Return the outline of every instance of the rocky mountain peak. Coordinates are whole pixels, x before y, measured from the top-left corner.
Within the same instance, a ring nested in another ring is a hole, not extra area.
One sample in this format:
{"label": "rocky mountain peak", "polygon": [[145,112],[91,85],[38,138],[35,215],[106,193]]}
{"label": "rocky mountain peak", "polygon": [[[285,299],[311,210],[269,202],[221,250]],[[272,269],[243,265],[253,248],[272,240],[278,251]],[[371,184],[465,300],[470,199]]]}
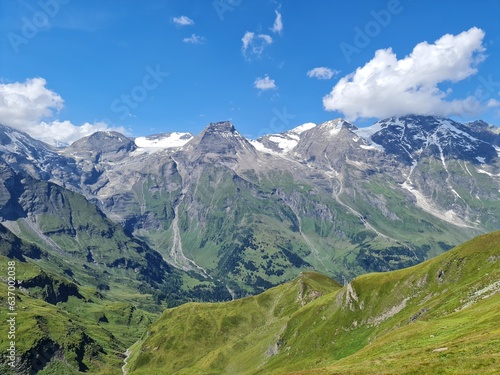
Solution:
{"label": "rocky mountain peak", "polygon": [[393,117],[379,121],[370,127],[359,129],[356,133],[367,140],[384,148],[387,153],[396,155],[409,164],[413,164],[415,158],[423,153],[425,155],[432,155],[437,158],[450,157],[480,163],[491,160],[497,156],[494,144],[496,139],[493,132],[484,128],[483,124],[472,126],[461,124],[448,118],[433,116],[427,116],[407,115],[409,116]]}
{"label": "rocky mountain peak", "polygon": [[196,150],[201,153],[230,154],[235,154],[239,152],[248,152],[255,153],[255,149],[246,138],[241,135],[229,121],[211,123],[198,135],[189,141],[184,148],[187,150]]}
{"label": "rocky mountain peak", "polygon": [[231,122],[227,121],[221,121],[219,122],[211,123],[205,128],[205,132],[212,133],[229,133],[233,134],[237,132],[235,128]]}
{"label": "rocky mountain peak", "polygon": [[335,135],[339,133],[342,129],[346,129],[350,131],[354,131],[357,130],[357,127],[349,122],[341,118],[337,118],[337,119],[327,121],[323,123],[318,126],[318,129],[321,129],[324,133],[325,131],[327,132],[331,135]]}
{"label": "rocky mountain peak", "polygon": [[60,173],[60,176],[64,175],[64,179],[68,181],[72,179],[67,176],[73,172],[74,164],[71,159],[65,158],[61,156],[56,148],[42,141],[33,138],[28,134],[11,127],[0,124],[0,158],[15,171],[24,171],[34,177],[48,180],[50,179],[60,182],[53,172],[53,168],[64,168],[64,172]]}
{"label": "rocky mountain peak", "polygon": [[76,141],[64,150],[64,154],[79,159],[84,159],[93,160],[96,162],[104,160],[112,161],[120,159],[132,152],[137,148],[134,141],[120,133],[113,131],[99,131]]}
{"label": "rocky mountain peak", "polygon": [[124,147],[129,149],[129,151],[134,148],[134,144],[133,140],[118,132],[112,131],[99,131],[80,139],[71,144],[68,148],[74,151],[101,151],[109,152],[122,150]]}
{"label": "rocky mountain peak", "polygon": [[356,126],[341,118],[327,121],[318,125],[311,123],[306,123],[299,126],[288,131],[277,134],[266,135],[252,142],[256,148],[267,153],[286,154],[293,151],[297,151],[297,147],[301,144],[318,143],[332,141],[332,137],[338,138],[340,133],[344,132],[352,137],[352,132],[358,129]]}

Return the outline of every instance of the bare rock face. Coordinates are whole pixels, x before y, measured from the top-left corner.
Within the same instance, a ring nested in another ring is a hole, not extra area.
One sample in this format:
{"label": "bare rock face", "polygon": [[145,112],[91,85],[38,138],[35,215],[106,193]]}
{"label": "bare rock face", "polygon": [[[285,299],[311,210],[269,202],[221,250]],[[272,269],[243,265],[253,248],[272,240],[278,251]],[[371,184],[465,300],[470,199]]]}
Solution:
{"label": "bare rock face", "polygon": [[223,122],[211,123],[199,134],[186,144],[185,150],[198,156],[205,154],[214,154],[224,156],[233,156],[239,153],[245,153],[256,154],[255,148],[252,146],[250,142],[239,133],[230,122],[226,121]]}

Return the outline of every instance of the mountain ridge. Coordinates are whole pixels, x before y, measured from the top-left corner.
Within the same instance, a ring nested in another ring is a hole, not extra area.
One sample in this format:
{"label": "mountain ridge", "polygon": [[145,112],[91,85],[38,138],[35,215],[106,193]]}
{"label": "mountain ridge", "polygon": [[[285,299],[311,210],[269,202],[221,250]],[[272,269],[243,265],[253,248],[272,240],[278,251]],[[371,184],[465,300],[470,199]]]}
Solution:
{"label": "mountain ridge", "polygon": [[172,265],[182,269],[190,265],[202,275],[219,278],[239,296],[257,292],[296,276],[300,270],[313,269],[324,272],[340,280],[348,280],[366,271],[395,269],[422,261],[478,234],[498,228],[500,213],[500,185],[499,136],[490,125],[480,122],[463,125],[448,119],[429,116],[404,116],[382,120],[368,128],[359,128],[343,119],[336,119],[320,124],[307,123],[280,134],[268,135],[256,140],[246,140],[229,121],[209,124],[198,136],[176,132],[133,140],[118,133],[100,132],[80,140],[63,150],[44,149],[42,145],[23,137],[22,142],[35,145],[41,155],[51,155],[39,160],[32,154],[16,154],[11,146],[0,148],[0,158],[14,169],[40,179],[48,180],[82,195],[102,210],[109,218],[146,243]]}

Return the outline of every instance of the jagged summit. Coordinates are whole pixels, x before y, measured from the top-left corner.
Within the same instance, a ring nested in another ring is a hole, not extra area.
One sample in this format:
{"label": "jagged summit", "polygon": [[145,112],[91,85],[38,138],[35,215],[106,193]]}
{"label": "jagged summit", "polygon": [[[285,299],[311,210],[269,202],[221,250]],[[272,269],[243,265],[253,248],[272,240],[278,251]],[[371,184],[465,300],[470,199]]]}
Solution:
{"label": "jagged summit", "polygon": [[203,131],[188,142],[184,148],[186,151],[191,150],[195,150],[201,153],[230,154],[235,154],[239,152],[248,152],[255,153],[255,149],[248,140],[237,131],[231,122],[227,121],[223,121],[221,122],[210,123]]}
{"label": "jagged summit", "polygon": [[[63,178],[67,185],[71,185],[70,179],[73,182],[74,167],[74,163],[72,159],[61,156],[56,148],[42,141],[33,138],[28,134],[14,128],[0,124],[0,159],[4,161],[16,171],[22,170],[27,168],[33,177],[60,182],[59,177]],[[61,173],[56,177],[52,172],[54,168],[62,168]]]}
{"label": "jagged summit", "polygon": [[350,131],[353,131],[358,129],[356,126],[349,122],[341,118],[337,118],[339,119],[330,120],[323,123],[318,126],[318,128],[332,136],[338,134],[342,129],[346,129]]}
{"label": "jagged summit", "polygon": [[210,123],[205,129],[206,132],[217,132],[222,133],[227,132],[232,133],[236,132],[236,130],[232,123],[229,121],[219,121],[221,122]]}

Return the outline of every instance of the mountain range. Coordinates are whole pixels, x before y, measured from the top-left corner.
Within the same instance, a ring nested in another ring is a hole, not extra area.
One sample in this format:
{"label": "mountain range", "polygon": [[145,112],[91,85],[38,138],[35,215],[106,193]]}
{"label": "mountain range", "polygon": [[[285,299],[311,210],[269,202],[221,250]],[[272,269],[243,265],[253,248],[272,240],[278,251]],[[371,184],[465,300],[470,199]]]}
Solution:
{"label": "mountain range", "polygon": [[[0,161],[21,179],[27,177],[73,194],[95,206],[105,217],[158,254],[171,266],[189,273],[209,284],[223,286],[229,292],[225,298],[257,293],[296,276],[303,270],[317,270],[342,281],[347,281],[365,272],[394,270],[421,262],[479,234],[498,229],[500,214],[500,133],[498,128],[479,121],[463,124],[444,118],[425,116],[403,116],[382,120],[367,128],[359,128],[341,118],[316,125],[308,123],[283,133],[264,136],[256,140],[247,140],[228,122],[211,123],[197,136],[186,133],[167,133],[133,139],[115,132],[98,132],[77,141],[65,149],[55,149],[11,128],[0,128]],[[53,241],[54,231],[45,229],[40,210],[51,211],[44,204],[27,206],[22,198],[15,203],[21,205],[26,217],[5,217],[5,206],[1,211],[4,225],[27,239],[23,226],[29,226],[40,244]],[[76,237],[71,228],[64,229],[64,242]]]}
{"label": "mountain range", "polygon": [[[330,295],[351,284],[365,273],[397,270],[420,263],[478,235],[500,228],[500,129],[480,121],[462,124],[449,119],[427,116],[406,116],[384,119],[367,128],[358,128],[342,118],[319,124],[308,123],[279,134],[266,135],[256,140],[245,139],[230,122],[211,123],[197,136],[178,131],[133,139],[117,132],[97,132],[64,148],[54,148],[8,126],[0,126],[0,258],[5,265],[10,258],[17,262],[20,319],[17,373],[70,374],[81,372],[115,374],[122,365],[126,348],[144,343],[143,331],[154,323],[162,311],[183,311],[186,302],[227,301],[260,293],[258,299],[266,300],[274,285],[285,294],[302,288],[300,306],[319,294]],[[130,367],[139,371],[146,358],[129,357]],[[299,311],[291,299],[282,308],[291,314]],[[269,348],[270,356],[281,352],[279,340]],[[6,295],[1,292],[2,318],[6,318]],[[226,324],[237,324],[241,317],[228,315]],[[8,343],[1,337],[0,349],[7,351]],[[5,358],[1,359],[0,368],[9,372]],[[272,296],[273,309],[281,303]],[[270,307],[263,303],[264,315]]]}

